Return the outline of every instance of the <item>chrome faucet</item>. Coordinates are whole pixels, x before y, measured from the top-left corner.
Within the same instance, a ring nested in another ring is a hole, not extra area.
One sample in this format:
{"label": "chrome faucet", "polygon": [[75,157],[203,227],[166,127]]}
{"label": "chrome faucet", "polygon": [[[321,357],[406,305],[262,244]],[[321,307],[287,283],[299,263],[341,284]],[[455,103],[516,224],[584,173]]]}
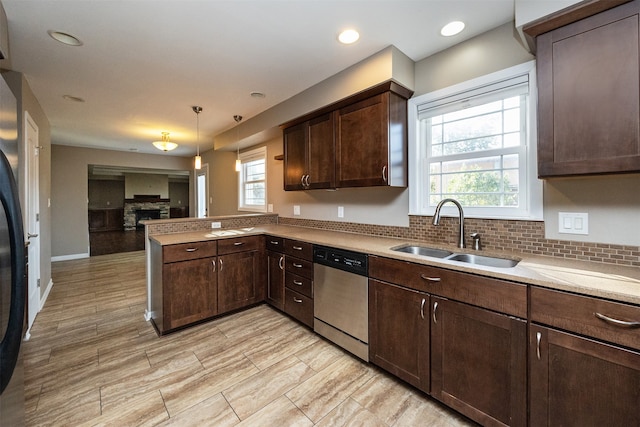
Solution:
{"label": "chrome faucet", "polygon": [[463,209],[460,203],[454,199],[448,198],[440,201],[437,206],[434,214],[432,223],[435,227],[439,225],[440,217],[440,212],[443,205],[448,202],[455,204],[458,209],[459,215],[459,231],[458,248],[466,248],[464,237],[464,216]]}

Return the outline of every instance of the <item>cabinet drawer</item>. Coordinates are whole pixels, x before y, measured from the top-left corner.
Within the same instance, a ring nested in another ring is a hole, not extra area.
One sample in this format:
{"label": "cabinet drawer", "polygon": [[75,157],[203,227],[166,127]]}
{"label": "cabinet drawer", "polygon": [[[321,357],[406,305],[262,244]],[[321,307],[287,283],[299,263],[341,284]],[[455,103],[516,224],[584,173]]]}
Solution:
{"label": "cabinet drawer", "polygon": [[206,241],[204,242],[197,242],[181,244],[163,246],[163,263],[168,263],[187,260],[216,256],[217,250],[217,241]]}
{"label": "cabinet drawer", "polygon": [[640,350],[640,307],[627,304],[607,301],[597,298],[577,295],[531,286],[531,320],[535,322],[556,327],[562,329]]}
{"label": "cabinet drawer", "polygon": [[284,239],[284,253],[292,256],[306,260],[311,261],[313,260],[313,245],[310,243],[287,239]]}
{"label": "cabinet drawer", "polygon": [[373,256],[369,256],[369,276],[380,280],[401,285],[406,287],[496,311],[524,318],[527,316],[527,287],[524,285],[478,275],[459,272],[436,267]]}
{"label": "cabinet drawer", "polygon": [[224,239],[218,241],[218,254],[223,255],[232,253],[249,251],[258,250],[260,247],[260,236],[250,236],[246,237],[240,237],[236,238]]}
{"label": "cabinet drawer", "polygon": [[290,289],[302,294],[310,298],[313,298],[313,280],[309,278],[304,277],[294,274],[290,272],[286,272],[285,277],[285,286]]}
{"label": "cabinet drawer", "polygon": [[284,239],[281,237],[276,237],[267,235],[266,237],[265,235],[265,245],[266,249],[272,251],[282,253],[284,252],[283,243]]}
{"label": "cabinet drawer", "polygon": [[313,299],[312,299],[285,287],[285,294],[284,311],[288,314],[310,327],[313,327]]}
{"label": "cabinet drawer", "polygon": [[290,256],[285,256],[285,271],[293,273],[297,275],[311,279],[313,279],[313,264],[312,262]]}

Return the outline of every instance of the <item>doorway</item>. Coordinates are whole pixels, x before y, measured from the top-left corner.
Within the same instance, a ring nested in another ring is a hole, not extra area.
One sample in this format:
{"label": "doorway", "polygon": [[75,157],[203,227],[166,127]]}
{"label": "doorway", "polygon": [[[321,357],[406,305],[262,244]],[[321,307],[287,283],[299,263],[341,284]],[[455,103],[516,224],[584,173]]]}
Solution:
{"label": "doorway", "polygon": [[204,164],[200,170],[196,170],[196,203],[197,207],[196,216],[198,218],[203,218],[208,216],[208,211],[209,189],[208,183],[209,179],[208,164]]}

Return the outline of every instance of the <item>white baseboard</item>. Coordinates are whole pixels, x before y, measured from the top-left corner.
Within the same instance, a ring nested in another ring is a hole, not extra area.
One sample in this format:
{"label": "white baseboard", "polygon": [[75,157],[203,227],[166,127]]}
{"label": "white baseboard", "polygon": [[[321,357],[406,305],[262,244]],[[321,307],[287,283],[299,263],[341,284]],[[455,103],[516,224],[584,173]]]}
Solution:
{"label": "white baseboard", "polygon": [[44,293],[40,298],[40,303],[39,312],[43,308],[48,297],[53,287],[53,282],[51,278],[49,282],[50,283],[48,283]]}
{"label": "white baseboard", "polygon": [[59,256],[54,256],[51,258],[51,262],[55,262],[71,260],[87,258],[89,258],[89,253],[81,253],[79,254],[75,254]]}

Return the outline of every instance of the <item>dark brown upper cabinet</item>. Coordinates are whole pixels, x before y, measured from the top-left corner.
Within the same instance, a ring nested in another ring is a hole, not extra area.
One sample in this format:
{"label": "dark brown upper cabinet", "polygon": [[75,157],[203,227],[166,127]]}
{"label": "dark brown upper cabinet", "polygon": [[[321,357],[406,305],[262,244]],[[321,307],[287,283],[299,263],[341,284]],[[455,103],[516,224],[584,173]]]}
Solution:
{"label": "dark brown upper cabinet", "polygon": [[284,186],[286,190],[325,189],[335,187],[335,147],[334,114],[328,113],[283,130],[284,152]]}
{"label": "dark brown upper cabinet", "polygon": [[407,100],[414,93],[391,80],[282,125],[284,148],[284,190],[297,190],[350,187],[387,186],[407,187]]}
{"label": "dark brown upper cabinet", "polygon": [[[538,175],[542,178],[546,177],[640,172],[640,1],[636,0],[589,16],[584,4],[607,6],[607,2],[584,2],[525,28],[525,32],[536,36],[538,84]],[[554,28],[553,23],[568,24]],[[621,1],[608,3],[614,5]]]}

